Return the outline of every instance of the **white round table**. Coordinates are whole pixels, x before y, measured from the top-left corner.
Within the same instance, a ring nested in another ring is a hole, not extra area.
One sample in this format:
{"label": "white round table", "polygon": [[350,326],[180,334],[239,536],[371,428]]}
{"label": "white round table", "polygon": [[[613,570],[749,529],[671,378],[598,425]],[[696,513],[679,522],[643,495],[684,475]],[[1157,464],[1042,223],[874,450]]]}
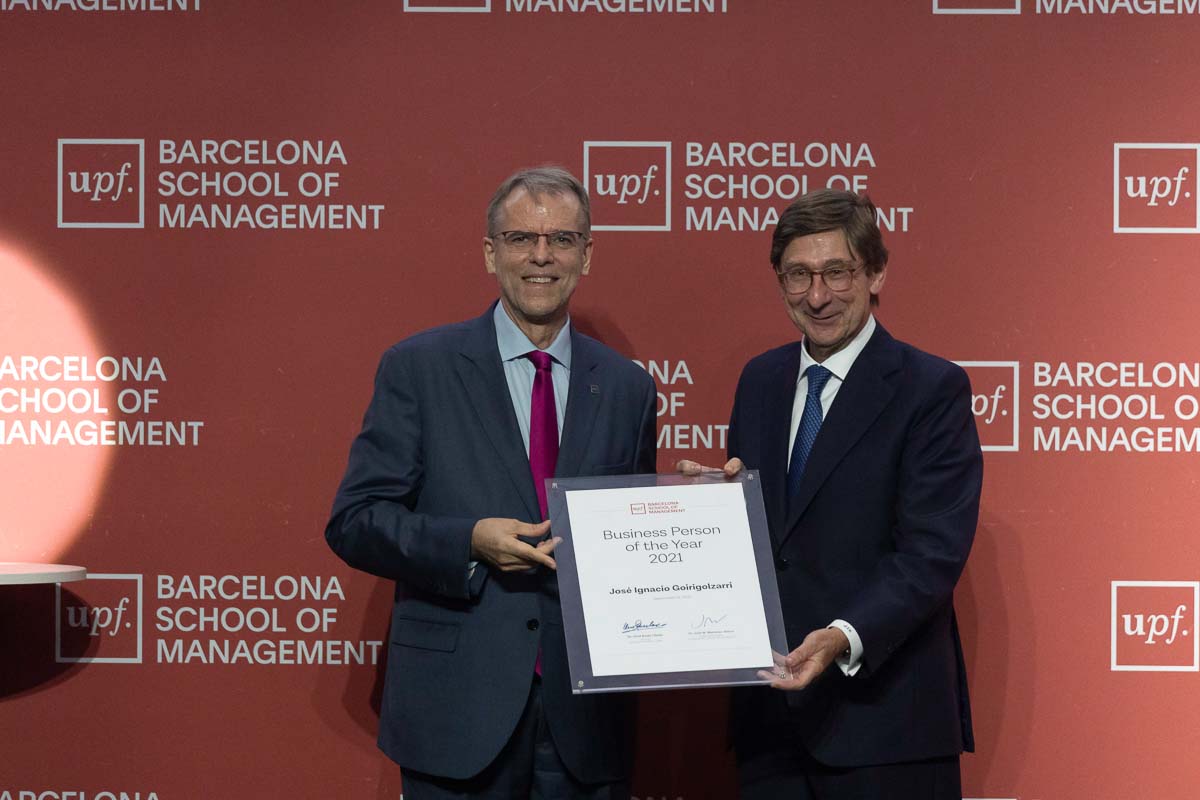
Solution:
{"label": "white round table", "polygon": [[14,562],[0,562],[0,585],[61,583],[86,579],[87,575],[86,569],[78,566],[42,563]]}

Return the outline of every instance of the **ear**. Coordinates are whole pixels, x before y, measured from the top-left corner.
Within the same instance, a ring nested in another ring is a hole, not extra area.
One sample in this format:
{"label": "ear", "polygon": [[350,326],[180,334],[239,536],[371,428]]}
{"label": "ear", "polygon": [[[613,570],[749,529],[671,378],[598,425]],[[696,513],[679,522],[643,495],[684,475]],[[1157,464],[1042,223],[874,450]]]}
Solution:
{"label": "ear", "polygon": [[869,290],[872,296],[879,296],[885,282],[887,266],[885,265],[878,273],[870,277]]}
{"label": "ear", "polygon": [[482,241],[483,252],[485,263],[485,269],[490,274],[496,274],[495,259],[495,248],[493,240],[489,237],[485,236]]}
{"label": "ear", "polygon": [[588,275],[590,267],[590,262],[592,255],[594,241],[590,237],[585,245],[583,256],[583,261],[581,271],[581,275]]}

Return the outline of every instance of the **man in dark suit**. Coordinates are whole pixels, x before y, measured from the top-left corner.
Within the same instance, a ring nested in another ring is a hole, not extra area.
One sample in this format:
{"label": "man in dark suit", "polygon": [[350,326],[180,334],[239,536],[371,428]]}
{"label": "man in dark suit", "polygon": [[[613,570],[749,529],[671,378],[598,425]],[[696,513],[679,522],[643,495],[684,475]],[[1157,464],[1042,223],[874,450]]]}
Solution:
{"label": "man in dark suit", "polygon": [[654,382],[632,362],[571,328],[567,305],[580,277],[588,273],[592,249],[588,197],[578,180],[559,168],[519,171],[498,188],[490,206],[483,248],[486,270],[497,277],[500,299],[478,319],[420,332],[385,352],[377,373],[375,391],[336,498],[325,536],[333,550],[353,567],[396,581],[379,744],[402,768],[404,795],[411,800],[456,797],[628,798],[632,740],[630,697],[571,695],[555,576],[544,483],[547,477],[654,472],[656,407]]}
{"label": "man in dark suit", "polygon": [[[847,192],[823,190],[801,197],[782,214],[772,240],[771,259],[789,315],[804,338],[760,355],[746,364],[737,388],[729,431],[727,474],[745,468],[760,469],[789,644],[786,665],[793,676],[764,688],[735,690],[731,726],[743,798],[887,798],[961,800],[959,754],[973,745],[966,677],[952,601],[953,590],[967,559],[977,522],[983,463],[972,414],[969,382],[962,368],[893,339],[872,316],[886,276],[887,256],[871,201]],[[685,473],[703,469],[691,462],[680,463]]]}

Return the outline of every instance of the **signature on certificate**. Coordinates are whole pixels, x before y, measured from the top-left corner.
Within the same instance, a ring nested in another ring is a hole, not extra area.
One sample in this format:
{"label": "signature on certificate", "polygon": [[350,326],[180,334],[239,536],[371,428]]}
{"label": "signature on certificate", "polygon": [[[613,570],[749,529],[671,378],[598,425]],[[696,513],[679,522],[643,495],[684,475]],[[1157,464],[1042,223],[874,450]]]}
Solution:
{"label": "signature on certificate", "polygon": [[667,623],[658,623],[652,620],[648,622],[644,622],[639,619],[632,623],[628,622],[623,623],[621,633],[627,634],[645,631],[661,629],[667,627]]}
{"label": "signature on certificate", "polygon": [[702,614],[699,619],[692,626],[693,629],[707,628],[710,625],[716,625],[721,623],[728,617],[728,613],[719,617],[711,617],[706,614]]}

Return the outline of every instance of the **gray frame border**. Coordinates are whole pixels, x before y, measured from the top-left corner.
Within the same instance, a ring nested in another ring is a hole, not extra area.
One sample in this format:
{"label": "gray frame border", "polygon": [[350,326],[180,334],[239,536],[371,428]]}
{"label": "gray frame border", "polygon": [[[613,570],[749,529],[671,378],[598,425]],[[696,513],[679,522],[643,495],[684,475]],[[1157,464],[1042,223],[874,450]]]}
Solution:
{"label": "gray frame border", "polygon": [[742,484],[751,539],[763,600],[769,640],[774,653],[787,654],[788,644],[780,602],[770,535],[760,486],[761,480],[757,470],[750,470],[728,479],[720,472],[691,477],[673,474],[555,478],[546,480],[549,514],[553,522],[553,534],[564,539],[553,552],[557,565],[558,585],[570,672],[572,692],[576,694],[747,685],[763,685],[769,682],[757,675],[762,666],[733,669],[595,676],[592,671],[586,624],[578,578],[579,574],[571,537],[571,526],[567,502],[567,492],[617,488],[670,486],[733,482]]}
{"label": "gray frame border", "polygon": [[86,580],[133,580],[136,584],[136,594],[137,648],[136,655],[132,657],[67,657],[62,655],[62,583],[55,583],[55,662],[60,664],[65,663],[143,664],[143,620],[144,604],[143,575],[139,573],[88,573]]}
{"label": "gray frame border", "polygon": [[[66,138],[59,138],[57,146],[57,227],[64,229],[74,228],[95,229],[145,229],[145,139]],[[137,222],[63,222],[63,145],[107,145],[137,145],[139,149],[139,205]]]}

